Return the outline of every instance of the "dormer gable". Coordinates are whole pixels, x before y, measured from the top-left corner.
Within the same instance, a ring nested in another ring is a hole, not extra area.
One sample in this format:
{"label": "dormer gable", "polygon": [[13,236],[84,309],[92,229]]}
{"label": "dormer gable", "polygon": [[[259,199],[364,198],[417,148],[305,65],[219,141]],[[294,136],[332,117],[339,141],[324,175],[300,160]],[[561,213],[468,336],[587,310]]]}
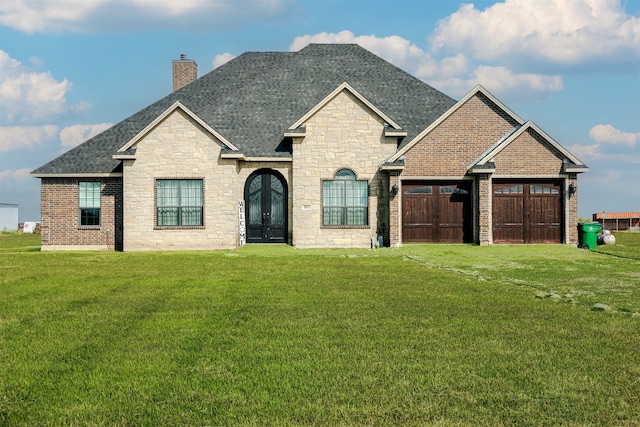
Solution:
{"label": "dormer gable", "polygon": [[305,123],[320,110],[326,106],[341,93],[345,91],[349,93],[357,99],[381,119],[385,124],[385,137],[396,138],[402,138],[406,136],[407,132],[403,130],[401,126],[346,82],[343,82],[321,101],[305,114],[301,117],[285,131],[284,137],[303,138],[306,134]]}

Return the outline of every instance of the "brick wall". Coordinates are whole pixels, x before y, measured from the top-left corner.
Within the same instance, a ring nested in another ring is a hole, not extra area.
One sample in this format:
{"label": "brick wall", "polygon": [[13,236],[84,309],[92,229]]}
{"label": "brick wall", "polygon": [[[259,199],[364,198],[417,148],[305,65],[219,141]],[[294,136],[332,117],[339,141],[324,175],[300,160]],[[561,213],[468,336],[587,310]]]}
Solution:
{"label": "brick wall", "polygon": [[492,225],[492,183],[490,175],[481,175],[476,178],[476,192],[474,196],[475,201],[473,205],[477,207],[474,210],[475,219],[474,236],[475,241],[481,245],[488,245],[493,243],[491,231]]}
{"label": "brick wall", "polygon": [[[41,185],[41,205],[42,249],[90,249],[118,250],[122,249],[122,221],[123,217],[122,212],[123,203],[121,178],[42,178]],[[100,227],[80,227],[79,198],[79,185],[80,181],[101,181],[100,214]]]}
{"label": "brick wall", "polygon": [[175,91],[196,80],[197,78],[197,65],[195,61],[189,60],[181,60],[179,61],[173,61],[173,90]]}
{"label": "brick wall", "polygon": [[405,154],[405,168],[402,174],[403,178],[431,176],[461,177],[466,175],[467,167],[484,152],[518,124],[483,95],[479,94],[463,105]]}
{"label": "brick wall", "polygon": [[[405,167],[401,175],[401,181],[416,179],[461,179],[466,176],[468,166],[519,124],[483,95],[479,93],[463,105],[405,154]],[[495,158],[496,172],[491,175],[478,175],[474,177],[473,211],[474,241],[482,245],[492,244],[492,180],[498,178],[512,178],[516,179],[537,178],[564,179],[565,189],[576,180],[575,174],[570,178],[561,172],[563,155],[532,129],[528,129],[498,154]],[[577,193],[571,197],[565,197],[564,203],[565,231],[565,242],[570,243],[577,243]],[[395,230],[391,230],[392,242],[401,242],[401,225],[398,219],[392,226]],[[398,201],[397,206],[391,205],[392,219],[394,209],[399,209],[402,201]]]}
{"label": "brick wall", "polygon": [[565,242],[569,244],[578,245],[578,203],[579,187],[575,194],[569,196],[569,187],[572,183],[577,186],[578,182],[576,174],[569,174],[569,178],[565,181],[565,193],[567,196],[565,204],[565,221],[566,225],[565,230]]}
{"label": "brick wall", "polygon": [[393,247],[400,245],[402,240],[401,232],[402,228],[400,211],[401,213],[401,208],[400,201],[401,203],[400,174],[398,171],[389,171],[389,186],[391,189],[395,185],[399,188],[395,195],[390,195],[389,206],[389,222],[390,226],[389,233],[389,245]]}
{"label": "brick wall", "polygon": [[562,160],[564,156],[532,129],[528,129],[495,156],[496,171],[493,177],[506,176],[535,177],[541,176],[546,177],[559,177],[562,172],[563,163]]}

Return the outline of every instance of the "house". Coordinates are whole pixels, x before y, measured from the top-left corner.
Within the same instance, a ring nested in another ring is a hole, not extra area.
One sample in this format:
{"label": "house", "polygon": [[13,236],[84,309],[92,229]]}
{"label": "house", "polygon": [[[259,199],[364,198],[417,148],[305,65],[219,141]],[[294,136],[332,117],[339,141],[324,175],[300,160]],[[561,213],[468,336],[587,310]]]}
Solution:
{"label": "house", "polygon": [[596,213],[592,214],[592,220],[601,224],[602,229],[606,229],[618,231],[629,230],[636,230],[640,229],[640,212],[604,212],[600,213]]}
{"label": "house", "polygon": [[18,204],[4,203],[0,203],[0,231],[14,231],[18,230],[18,212],[19,206]]}
{"label": "house", "polygon": [[368,247],[380,238],[387,247],[415,242],[526,243],[577,243],[577,175],[588,170],[583,163],[532,122],[522,119],[480,85],[458,102],[358,45],[310,45],[297,52],[248,52],[195,80],[194,63],[185,57],[173,62],[174,92],[32,172],[41,182],[42,249],[103,249],[132,250],[234,248],[243,243],[286,243],[298,247]]}

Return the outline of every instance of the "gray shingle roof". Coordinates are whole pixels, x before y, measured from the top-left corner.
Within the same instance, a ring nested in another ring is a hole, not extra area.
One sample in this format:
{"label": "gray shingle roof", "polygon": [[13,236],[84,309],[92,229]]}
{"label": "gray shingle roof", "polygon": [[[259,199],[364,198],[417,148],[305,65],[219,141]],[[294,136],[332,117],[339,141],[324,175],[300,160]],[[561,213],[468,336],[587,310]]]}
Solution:
{"label": "gray shingle roof", "polygon": [[358,45],[332,45],[312,44],[297,52],[252,52],[243,54],[179,90],[172,93],[32,172],[36,175],[59,174],[81,174],[118,172],[121,161],[111,158],[117,151],[174,103],[178,100],[238,148],[246,157],[279,157],[290,158],[291,154],[282,148],[283,134],[293,124],[345,81],[408,132],[403,144],[410,141],[454,104],[454,100]]}

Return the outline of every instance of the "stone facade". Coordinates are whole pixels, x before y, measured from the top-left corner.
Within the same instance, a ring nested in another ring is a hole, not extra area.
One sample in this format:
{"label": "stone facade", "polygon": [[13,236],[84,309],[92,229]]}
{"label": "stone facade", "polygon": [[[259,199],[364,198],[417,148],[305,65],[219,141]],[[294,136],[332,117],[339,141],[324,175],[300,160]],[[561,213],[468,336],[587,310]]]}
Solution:
{"label": "stone facade", "polygon": [[[244,199],[244,182],[255,169],[266,168],[277,170],[289,181],[289,164],[284,162],[240,163],[232,159],[220,159],[221,143],[179,109],[172,113],[136,144],[135,160],[124,160],[124,190],[125,198],[124,221],[126,225],[124,235],[124,250],[175,249],[212,249],[235,248],[238,243],[238,202]],[[156,220],[155,186],[157,179],[202,179],[204,188],[204,224],[200,227],[157,227]]]}
{"label": "stone facade", "polygon": [[[380,161],[394,153],[396,148],[396,139],[384,137],[384,121],[348,90],[343,90],[306,121],[306,132],[304,138],[296,139],[293,146],[292,193],[293,245],[299,247],[371,247],[371,239],[387,232],[389,223],[388,196],[388,184],[386,174],[378,170]],[[322,215],[322,181],[333,179],[337,171],[345,168],[354,172],[357,180],[367,180],[369,184],[368,223],[367,227],[324,227]]]}

